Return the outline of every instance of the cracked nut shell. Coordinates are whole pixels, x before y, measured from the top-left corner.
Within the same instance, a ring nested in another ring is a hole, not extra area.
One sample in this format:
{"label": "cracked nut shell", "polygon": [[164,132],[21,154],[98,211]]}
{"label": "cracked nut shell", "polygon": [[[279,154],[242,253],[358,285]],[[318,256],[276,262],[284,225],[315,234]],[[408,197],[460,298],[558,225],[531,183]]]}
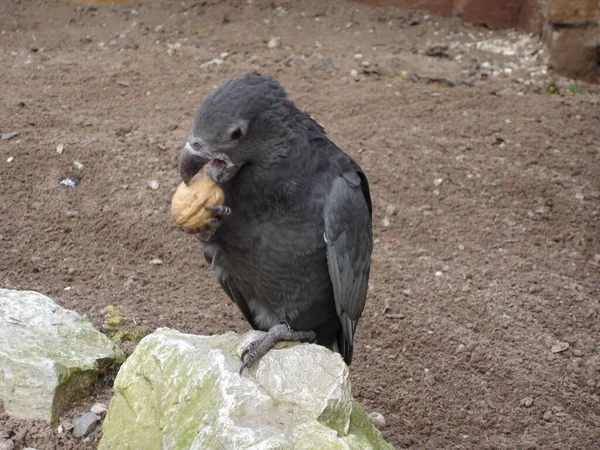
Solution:
{"label": "cracked nut shell", "polygon": [[178,187],[173,197],[171,205],[171,213],[176,222],[185,229],[195,229],[200,228],[204,225],[206,221],[216,216],[216,212],[205,209],[205,206],[221,206],[224,202],[224,193],[216,183],[209,177],[203,177],[193,181],[189,186],[182,182]]}

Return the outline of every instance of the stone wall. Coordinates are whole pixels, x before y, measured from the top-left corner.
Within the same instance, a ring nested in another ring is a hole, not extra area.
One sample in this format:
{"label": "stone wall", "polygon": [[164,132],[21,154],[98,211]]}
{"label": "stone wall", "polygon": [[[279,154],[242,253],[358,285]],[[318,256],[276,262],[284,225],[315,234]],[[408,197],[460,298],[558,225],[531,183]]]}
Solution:
{"label": "stone wall", "polygon": [[491,28],[518,28],[526,30],[542,37],[550,50],[550,67],[557,72],[568,77],[583,79],[587,81],[600,82],[600,3],[596,0],[354,0],[359,2],[375,5],[397,7],[402,9],[425,10],[447,17],[458,17],[470,22]]}
{"label": "stone wall", "polygon": [[600,82],[600,3],[595,0],[545,0],[539,11],[542,18],[542,35],[550,51],[550,68],[561,74],[574,78],[595,82]]}

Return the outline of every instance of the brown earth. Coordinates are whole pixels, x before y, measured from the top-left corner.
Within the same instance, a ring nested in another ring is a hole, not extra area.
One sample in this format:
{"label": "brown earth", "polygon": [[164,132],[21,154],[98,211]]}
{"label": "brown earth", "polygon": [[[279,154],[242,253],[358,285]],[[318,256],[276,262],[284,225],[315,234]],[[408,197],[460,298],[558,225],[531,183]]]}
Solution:
{"label": "brown earth", "polygon": [[[151,329],[164,326],[199,334],[247,331],[248,325],[214,280],[195,241],[177,229],[169,214],[170,199],[179,181],[177,167],[178,150],[186,140],[196,108],[207,94],[228,79],[254,69],[279,78],[297,104],[324,125],[332,139],[355,158],[367,172],[373,190],[375,244],[369,299],[356,338],[355,359],[351,367],[354,393],[367,409],[386,415],[385,437],[398,448],[591,449],[600,446],[600,99],[598,87],[550,77],[543,70],[543,51],[527,50],[528,64],[518,55],[485,52],[468,44],[494,38],[515,44],[521,37],[509,31],[490,32],[459,21],[342,2],[195,1],[91,7],[45,1],[4,1],[0,6],[0,133],[21,133],[0,143],[0,286],[36,290],[85,315],[100,328],[105,305],[122,305],[129,316]],[[12,438],[17,448],[58,449],[94,448],[101,434],[98,428],[85,442],[36,422],[15,421],[0,413],[0,438]],[[104,376],[94,396],[66,415],[67,419],[99,399],[108,401],[111,376]],[[57,182],[73,174],[83,177],[77,187],[63,187]],[[569,343],[567,350],[553,353],[557,343]]]}

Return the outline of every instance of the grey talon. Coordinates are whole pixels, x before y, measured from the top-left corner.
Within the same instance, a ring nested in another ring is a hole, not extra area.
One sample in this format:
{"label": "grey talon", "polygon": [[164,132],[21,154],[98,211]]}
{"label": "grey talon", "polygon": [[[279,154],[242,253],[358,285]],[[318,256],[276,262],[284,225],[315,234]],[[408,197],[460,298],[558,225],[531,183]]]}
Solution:
{"label": "grey talon", "polygon": [[216,212],[219,215],[230,215],[231,213],[231,209],[224,205],[222,206],[205,206],[205,209]]}

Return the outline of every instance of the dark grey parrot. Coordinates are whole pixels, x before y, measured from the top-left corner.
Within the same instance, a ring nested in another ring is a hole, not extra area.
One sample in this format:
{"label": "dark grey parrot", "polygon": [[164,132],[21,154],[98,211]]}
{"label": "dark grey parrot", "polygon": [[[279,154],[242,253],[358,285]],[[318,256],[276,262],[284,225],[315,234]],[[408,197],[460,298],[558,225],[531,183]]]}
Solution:
{"label": "dark grey parrot", "polygon": [[224,190],[226,206],[211,208],[219,214],[201,229],[192,230],[202,242],[204,254],[222,287],[253,328],[269,332],[264,337],[251,343],[243,352],[240,373],[252,365],[280,340],[314,341],[341,354],[347,364],[352,361],[354,335],[366,301],[372,249],[372,207],[367,178],[356,162],[328,139],[322,127],[307,114],[298,109],[275,79],[251,73],[230,81],[208,96],[201,105],[194,120],[191,135],[180,154],[180,176],[186,184],[208,163],[208,175]]}

